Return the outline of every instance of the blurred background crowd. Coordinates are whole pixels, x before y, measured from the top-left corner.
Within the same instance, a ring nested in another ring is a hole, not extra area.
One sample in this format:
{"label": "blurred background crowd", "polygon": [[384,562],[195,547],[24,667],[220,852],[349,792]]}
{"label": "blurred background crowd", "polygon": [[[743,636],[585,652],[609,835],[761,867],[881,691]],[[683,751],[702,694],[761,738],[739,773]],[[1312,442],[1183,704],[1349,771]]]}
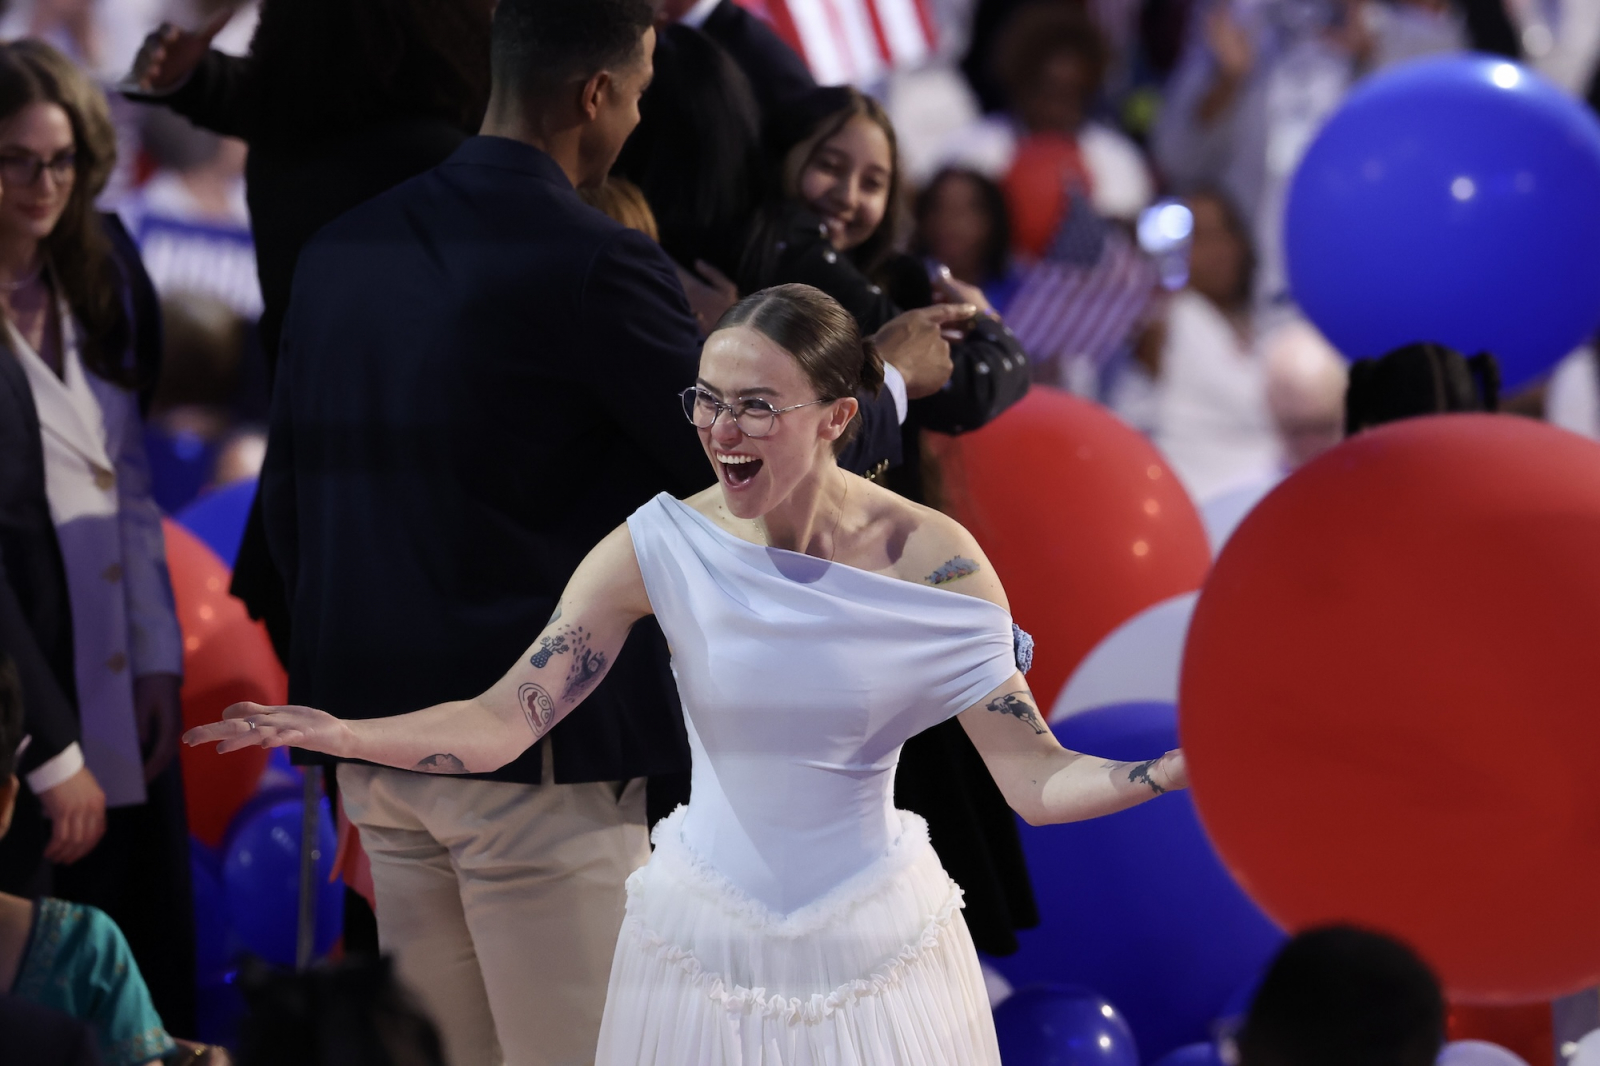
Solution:
{"label": "blurred background crowd", "polygon": [[[981,290],[1016,330],[1040,380],[1099,400],[1158,443],[1198,503],[1272,476],[1337,439],[1342,380],[1334,355],[1298,317],[1285,280],[1282,221],[1288,177],[1321,124],[1362,76],[1410,58],[1472,49],[1521,58],[1576,95],[1599,99],[1600,10],[1582,0],[779,0],[747,4],[804,57],[797,72],[718,79],[698,63],[673,76],[671,54],[724,49],[700,29],[715,5],[666,0],[663,15],[683,19],[657,49],[680,100],[659,104],[618,167],[645,190],[639,205],[663,224],[662,241],[687,272],[704,263],[735,282],[762,176],[750,174],[752,137],[812,76],[821,83],[852,82],[882,104],[899,152],[891,242]],[[119,155],[99,205],[121,216],[138,243],[167,321],[163,372],[148,426],[157,502],[174,514],[207,488],[249,477],[260,464],[269,383],[245,175],[247,143],[194,124],[233,129],[240,121],[117,94],[149,29],[165,20],[190,29],[220,22],[210,48],[227,56],[248,56],[260,6],[216,0],[11,0],[0,22],[0,36],[36,36],[56,45],[109,91]],[[1509,406],[1593,435],[1600,432],[1600,381],[1587,351]],[[718,206],[685,195],[695,185],[734,192]],[[681,128],[673,113],[696,113],[717,128]],[[332,93],[350,77],[306,73]]]}

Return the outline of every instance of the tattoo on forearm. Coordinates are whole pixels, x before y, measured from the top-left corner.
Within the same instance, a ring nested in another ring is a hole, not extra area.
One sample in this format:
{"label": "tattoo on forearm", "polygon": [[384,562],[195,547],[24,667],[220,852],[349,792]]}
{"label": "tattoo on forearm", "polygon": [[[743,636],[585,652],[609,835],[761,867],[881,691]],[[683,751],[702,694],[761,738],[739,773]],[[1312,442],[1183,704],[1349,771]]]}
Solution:
{"label": "tattoo on forearm", "polygon": [[536,740],[540,738],[550,729],[555,717],[555,703],[544,688],[531,682],[522,684],[518,691],[519,703]]}
{"label": "tattoo on forearm", "polygon": [[420,772],[439,774],[465,774],[469,772],[462,761],[455,755],[447,753],[438,753],[421,760],[413,769]]}
{"label": "tattoo on forearm", "polygon": [[975,573],[980,567],[976,561],[964,557],[958,556],[948,560],[925,578],[926,582],[935,586],[941,585]]}
{"label": "tattoo on forearm", "polygon": [[590,647],[590,634],[581,627],[577,627],[572,636],[572,651],[574,659],[566,678],[562,694],[562,699],[570,699],[578,695],[595,683],[606,668],[607,658],[604,653]]}
{"label": "tattoo on forearm", "polygon": [[1143,784],[1149,787],[1154,794],[1159,795],[1168,791],[1154,780],[1151,774],[1151,769],[1161,760],[1157,759],[1152,759],[1134,765],[1128,772],[1128,780],[1135,784]]}
{"label": "tattoo on forearm", "polygon": [[1045,734],[1049,730],[1028,698],[1031,694],[1026,690],[1018,690],[1017,692],[1009,693],[990,701],[986,706],[986,710],[1013,716],[1031,726],[1037,735]]}

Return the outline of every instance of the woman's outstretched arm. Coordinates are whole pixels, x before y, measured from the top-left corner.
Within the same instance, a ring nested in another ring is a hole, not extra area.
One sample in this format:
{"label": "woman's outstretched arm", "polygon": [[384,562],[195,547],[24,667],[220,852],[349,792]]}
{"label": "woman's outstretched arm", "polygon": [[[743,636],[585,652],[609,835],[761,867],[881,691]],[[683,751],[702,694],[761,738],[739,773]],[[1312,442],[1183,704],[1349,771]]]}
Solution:
{"label": "woman's outstretched arm", "polygon": [[1010,806],[1028,822],[1036,825],[1087,819],[1129,808],[1163,793],[1188,787],[1187,768],[1181,751],[1171,751],[1159,758],[1140,762],[1119,762],[1067,750],[1061,746],[1042,717],[1032,694],[1020,672],[958,717]]}
{"label": "woman's outstretched arm", "polygon": [[313,708],[242,703],[228,708],[222,721],[190,730],[183,739],[191,745],[217,741],[219,753],[254,746],[270,747],[293,746],[336,756],[431,773],[461,774],[493,771],[515,759],[575,707],[604,678],[634,623],[651,611],[627,526],[620,526],[586,556],[567,585],[549,622],[521,659],[493,687],[473,699],[444,703],[404,715],[366,720],[343,720]]}

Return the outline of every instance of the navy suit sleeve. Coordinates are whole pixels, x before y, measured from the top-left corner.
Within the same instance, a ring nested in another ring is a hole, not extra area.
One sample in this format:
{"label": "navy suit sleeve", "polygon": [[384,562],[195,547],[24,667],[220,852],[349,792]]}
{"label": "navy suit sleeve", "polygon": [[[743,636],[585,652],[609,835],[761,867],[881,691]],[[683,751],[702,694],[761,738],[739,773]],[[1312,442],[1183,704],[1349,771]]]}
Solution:
{"label": "navy suit sleeve", "polygon": [[39,647],[23,610],[7,578],[4,563],[0,560],[0,654],[9,655],[15,666],[21,684],[26,730],[33,739],[19,769],[23,774],[31,771],[79,740],[78,717],[72,704],[60,687],[43,652]]}
{"label": "navy suit sleeve", "polygon": [[858,397],[861,404],[861,422],[854,436],[837,457],[839,466],[851,472],[864,475],[876,472],[886,465],[891,468],[903,462],[902,432],[897,409],[891,393],[885,387],[875,398],[864,394]]}
{"label": "navy suit sleeve", "polygon": [[702,338],[670,259],[656,244],[634,230],[614,234],[593,261],[582,290],[580,316],[582,335],[590,340],[585,364],[593,387],[611,416],[646,454],[652,455],[668,474],[671,493],[687,497],[712,483],[715,477],[694,430],[684,415],[678,395],[696,381]]}

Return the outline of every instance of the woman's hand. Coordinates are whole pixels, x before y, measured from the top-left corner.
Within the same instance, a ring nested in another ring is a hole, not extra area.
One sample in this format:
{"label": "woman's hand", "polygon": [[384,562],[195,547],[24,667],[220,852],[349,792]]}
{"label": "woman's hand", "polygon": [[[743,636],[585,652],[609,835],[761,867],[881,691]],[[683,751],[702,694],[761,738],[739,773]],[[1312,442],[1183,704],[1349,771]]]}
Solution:
{"label": "woman's hand", "polygon": [[981,288],[955,278],[947,266],[940,265],[938,275],[931,281],[936,303],[968,304],[977,308],[978,313],[999,318]]}
{"label": "woman's hand", "polygon": [[246,702],[228,706],[221,721],[189,730],[183,737],[185,743],[192,746],[218,741],[217,752],[222,754],[250,747],[270,748],[292,746],[336,756],[350,757],[353,753],[353,740],[349,723],[316,709],[300,706],[280,706],[272,707]]}

